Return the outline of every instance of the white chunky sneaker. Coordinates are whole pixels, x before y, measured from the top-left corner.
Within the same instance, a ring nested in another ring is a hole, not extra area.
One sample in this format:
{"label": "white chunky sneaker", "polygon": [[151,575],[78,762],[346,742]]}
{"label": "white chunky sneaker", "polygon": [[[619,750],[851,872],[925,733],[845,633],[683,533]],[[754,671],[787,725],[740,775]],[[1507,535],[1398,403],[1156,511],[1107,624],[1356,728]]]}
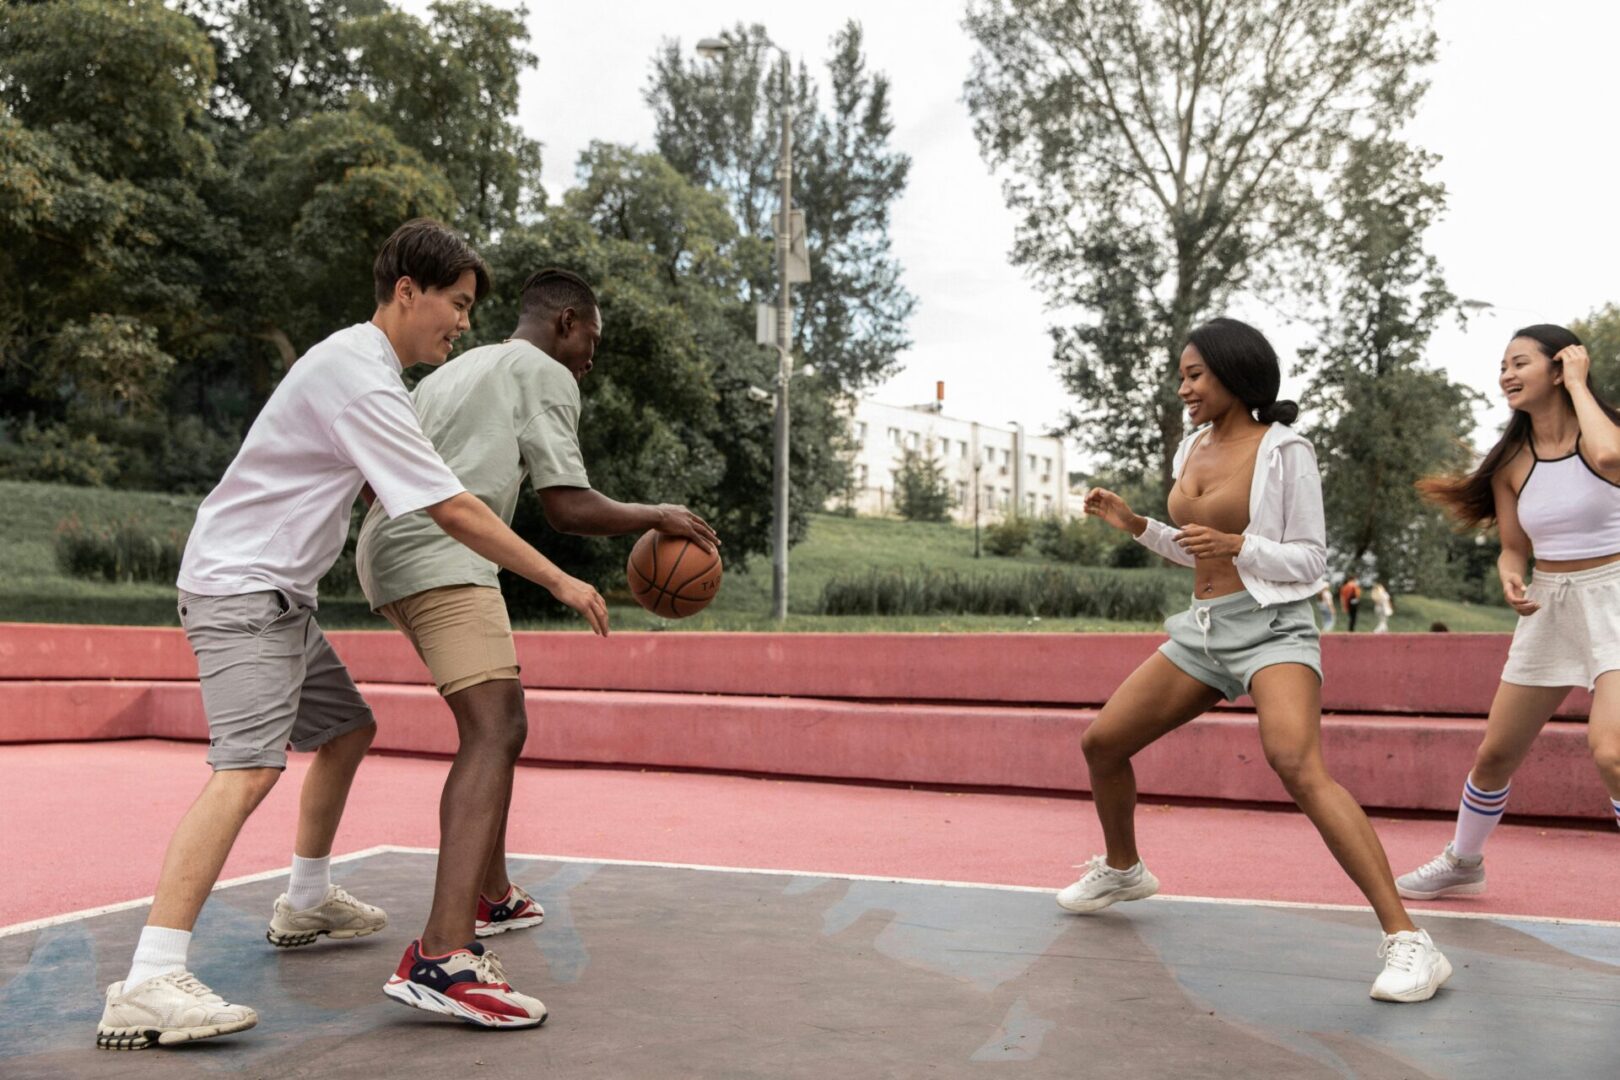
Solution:
{"label": "white chunky sneaker", "polygon": [[1128,870],[1117,870],[1107,865],[1105,855],[1096,855],[1086,864],[1087,872],[1083,877],[1058,893],[1056,899],[1059,906],[1073,913],[1088,913],[1103,909],[1117,902],[1143,899],[1158,892],[1159,882],[1140,861]]}
{"label": "white chunky sneaker", "polygon": [[286,894],[282,894],[275,902],[272,916],[266,936],[269,942],[280,948],[291,948],[310,944],[323,934],[337,940],[366,936],[385,928],[389,919],[381,908],[359,901],[340,886],[330,885],[323,901],[314,907],[298,911],[292,910]]}
{"label": "white chunky sneaker", "polygon": [[1398,894],[1406,899],[1431,900],[1453,895],[1478,895],[1485,892],[1486,882],[1482,855],[1463,857],[1454,854],[1452,844],[1448,843],[1442,853],[1427,863],[1396,879]]}
{"label": "white chunky sneaker", "polygon": [[1377,1000],[1406,1003],[1429,1000],[1452,974],[1451,964],[1433,943],[1427,932],[1420,929],[1385,935],[1377,954],[1385,960],[1385,967],[1372,985],[1370,996]]}
{"label": "white chunky sneaker", "polygon": [[123,981],[109,985],[103,1014],[97,1029],[97,1047],[112,1050],[140,1050],[156,1045],[171,1045],[246,1030],[257,1025],[257,1013],[249,1007],[227,1003],[188,971],[176,971],[146,979],[126,991]]}

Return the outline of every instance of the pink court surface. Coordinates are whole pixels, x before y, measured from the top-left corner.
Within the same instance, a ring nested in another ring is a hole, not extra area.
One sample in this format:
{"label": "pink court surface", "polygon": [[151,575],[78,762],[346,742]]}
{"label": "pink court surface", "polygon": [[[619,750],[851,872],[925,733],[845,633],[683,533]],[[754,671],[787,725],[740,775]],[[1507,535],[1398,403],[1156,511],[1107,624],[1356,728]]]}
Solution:
{"label": "pink court surface", "polygon": [[[546,905],[543,927],[495,939],[518,988],[543,997],[553,1013],[540,1031],[485,1035],[387,1003],[379,992],[426,913],[446,763],[444,705],[421,693],[390,635],[333,635],[379,712],[379,751],[361,768],[337,844],[337,880],[388,909],[382,934],[345,945],[274,951],[262,940],[269,905],[283,885],[305,758],[294,754],[286,776],[248,825],[200,922],[192,962],[205,982],[256,1007],[258,1029],[180,1049],[116,1055],[91,1048],[100,987],[122,976],[171,828],[209,774],[172,630],[100,637],[0,626],[0,817],[8,872],[0,879],[0,1076],[441,1076],[446,1070],[489,1077],[1571,1077],[1615,1076],[1611,1033],[1620,1021],[1620,843],[1612,824],[1584,811],[1515,820],[1511,813],[1492,840],[1486,896],[1412,907],[1457,967],[1432,1003],[1390,1007],[1369,1001],[1378,927],[1305,818],[1266,788],[1251,719],[1240,708],[1170,737],[1196,747],[1145,767],[1138,838],[1165,895],[1084,919],[1061,912],[1050,895],[1102,846],[1080,761],[1051,764],[1037,786],[1001,782],[1036,756],[1078,758],[1077,738],[1120,668],[1128,669],[1155,641],[934,639],[943,657],[929,664],[926,643],[678,640],[692,635],[624,635],[617,663],[578,662],[560,635],[524,636],[532,742],[518,771],[509,843],[513,876]],[[1436,800],[1478,731],[1478,679],[1499,644],[1466,636],[1448,644],[1446,663],[1402,675],[1401,665],[1433,663],[1418,652],[1329,651],[1326,744],[1334,771],[1374,807],[1374,823],[1398,871],[1429,859],[1450,837]],[[1532,804],[1553,811],[1602,799],[1577,722],[1553,732],[1531,787]],[[691,656],[668,651],[720,648],[719,686],[692,685]],[[733,740],[765,743],[748,755],[724,740],[703,741],[706,714]],[[1392,673],[1375,681],[1357,673],[1375,663]],[[1405,779],[1378,787],[1379,764]]]}

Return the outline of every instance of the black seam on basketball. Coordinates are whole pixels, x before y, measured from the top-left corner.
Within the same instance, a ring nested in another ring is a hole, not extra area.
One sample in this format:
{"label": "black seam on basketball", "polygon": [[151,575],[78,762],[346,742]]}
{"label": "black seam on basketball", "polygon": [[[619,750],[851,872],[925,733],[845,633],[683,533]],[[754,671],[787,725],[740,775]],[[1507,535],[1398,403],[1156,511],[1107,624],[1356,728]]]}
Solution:
{"label": "black seam on basketball", "polygon": [[648,592],[657,587],[655,582],[648,578],[632,561],[627,568],[637,576],[640,577],[647,587],[641,590],[636,590],[632,583],[632,594],[638,597]]}
{"label": "black seam on basketball", "polygon": [[677,595],[683,595],[686,587],[706,576],[717,568],[718,560],[684,581],[678,586],[674,587],[673,592]]}
{"label": "black seam on basketball", "polygon": [[675,561],[671,567],[664,584],[660,588],[667,593],[669,589],[668,583],[674,581],[674,576],[687,551],[691,549],[691,541],[683,541],[681,550],[677,555]]}

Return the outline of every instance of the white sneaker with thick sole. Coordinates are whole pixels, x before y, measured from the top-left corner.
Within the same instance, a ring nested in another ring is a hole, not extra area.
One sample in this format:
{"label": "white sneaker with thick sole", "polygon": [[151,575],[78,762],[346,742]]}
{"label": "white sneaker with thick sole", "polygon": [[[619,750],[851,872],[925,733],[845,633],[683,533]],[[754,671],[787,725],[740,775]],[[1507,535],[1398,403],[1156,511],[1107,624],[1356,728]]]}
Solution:
{"label": "white sneaker with thick sole", "polygon": [[1431,900],[1454,895],[1479,895],[1485,893],[1486,881],[1482,855],[1464,858],[1455,854],[1449,842],[1442,853],[1418,868],[1397,878],[1396,883],[1398,894],[1406,899]]}
{"label": "white sneaker with thick sole", "polygon": [[187,971],[176,971],[146,979],[126,991],[123,981],[114,983],[107,988],[105,1008],[97,1030],[96,1046],[111,1050],[139,1050],[158,1045],[171,1045],[246,1030],[257,1025],[257,1013],[249,1007],[228,1003]]}
{"label": "white sneaker with thick sole", "polygon": [[1430,999],[1452,974],[1451,964],[1437,948],[1426,931],[1420,930],[1385,935],[1377,954],[1385,960],[1385,967],[1373,984],[1370,993],[1372,999],[1401,1003],[1421,1002]]}
{"label": "white sneaker with thick sole", "polygon": [[1056,899],[1059,906],[1072,913],[1088,913],[1103,909],[1117,902],[1137,900],[1152,896],[1158,891],[1159,882],[1140,861],[1128,870],[1118,870],[1108,866],[1105,855],[1096,855],[1085,865],[1087,872],[1082,878],[1059,892]]}
{"label": "white sneaker with thick sole", "polygon": [[292,948],[311,944],[321,936],[328,936],[336,940],[355,938],[370,935],[386,927],[389,919],[383,909],[359,901],[340,886],[330,885],[323,901],[314,907],[298,911],[292,910],[286,894],[282,894],[275,902],[266,937],[271,944],[281,948]]}

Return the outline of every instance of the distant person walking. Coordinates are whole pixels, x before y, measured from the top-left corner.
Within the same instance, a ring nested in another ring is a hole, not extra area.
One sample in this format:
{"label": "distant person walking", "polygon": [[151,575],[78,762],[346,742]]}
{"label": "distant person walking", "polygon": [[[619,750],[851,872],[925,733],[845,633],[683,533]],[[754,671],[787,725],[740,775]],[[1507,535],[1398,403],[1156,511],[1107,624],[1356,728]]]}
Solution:
{"label": "distant person walking", "polygon": [[1347,616],[1349,632],[1355,632],[1358,612],[1361,601],[1361,590],[1358,580],[1353,576],[1349,576],[1340,590],[1340,599],[1342,607]]}
{"label": "distant person walking", "polygon": [[[1502,437],[1470,475],[1426,478],[1418,487],[1469,527],[1498,526],[1502,550],[1497,564],[1505,599],[1520,616],[1473,767],[1466,779],[1453,840],[1434,859],[1397,879],[1402,896],[1424,900],[1484,893],[1483,847],[1507,807],[1511,779],[1544,725],[1574,686],[1593,691],[1587,734],[1591,754],[1616,815],[1620,819],[1620,413],[1588,386],[1590,359],[1576,336],[1561,326],[1542,324],[1519,330],[1504,352],[1499,383],[1514,414]],[[1532,557],[1535,561],[1534,580],[1525,585]]]}
{"label": "distant person walking", "polygon": [[1381,581],[1375,583],[1370,591],[1369,599],[1374,611],[1378,617],[1378,621],[1374,628],[1372,633],[1388,633],[1388,621],[1394,610],[1391,595]]}
{"label": "distant person walking", "polygon": [[1332,590],[1325,585],[1316,596],[1316,604],[1322,633],[1331,632],[1336,622],[1336,614]]}

